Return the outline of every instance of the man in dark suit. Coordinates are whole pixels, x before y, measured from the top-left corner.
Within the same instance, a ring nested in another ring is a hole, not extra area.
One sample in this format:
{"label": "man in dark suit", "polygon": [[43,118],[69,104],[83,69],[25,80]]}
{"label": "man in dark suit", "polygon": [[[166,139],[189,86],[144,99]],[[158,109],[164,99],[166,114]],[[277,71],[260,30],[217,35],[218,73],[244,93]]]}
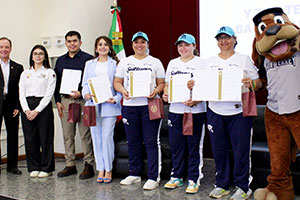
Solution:
{"label": "man in dark suit", "polygon": [[[11,60],[10,59],[10,53],[12,49],[12,44],[10,40],[3,36],[0,40],[0,60],[1,64],[0,77],[0,126],[1,128],[3,116],[7,132],[7,172],[15,174],[21,174],[22,172],[17,168],[18,158],[18,140],[19,118],[19,113],[21,109],[19,99],[19,84],[20,76],[23,70],[23,66]],[[1,145],[0,147],[0,154],[1,152]],[[0,161],[1,164],[1,158]]]}

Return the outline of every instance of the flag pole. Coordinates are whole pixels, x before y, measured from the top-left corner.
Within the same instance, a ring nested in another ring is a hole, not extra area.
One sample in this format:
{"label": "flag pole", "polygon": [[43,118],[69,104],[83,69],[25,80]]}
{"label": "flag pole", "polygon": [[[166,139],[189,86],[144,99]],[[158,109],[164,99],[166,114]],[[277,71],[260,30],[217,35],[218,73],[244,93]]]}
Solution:
{"label": "flag pole", "polygon": [[117,7],[117,0],[114,0],[113,2],[113,6],[116,7]]}

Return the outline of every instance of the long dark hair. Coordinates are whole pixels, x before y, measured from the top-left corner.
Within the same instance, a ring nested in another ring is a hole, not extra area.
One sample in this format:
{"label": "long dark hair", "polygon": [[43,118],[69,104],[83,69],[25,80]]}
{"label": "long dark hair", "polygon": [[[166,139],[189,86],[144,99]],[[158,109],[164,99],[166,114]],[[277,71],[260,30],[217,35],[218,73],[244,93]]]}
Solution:
{"label": "long dark hair", "polygon": [[32,58],[33,56],[33,51],[37,49],[39,49],[43,51],[44,53],[44,57],[43,66],[46,68],[51,68],[49,61],[49,57],[47,51],[45,47],[41,45],[35,45],[32,49],[30,55],[29,62],[30,66],[34,67],[34,62]]}
{"label": "long dark hair", "polygon": [[104,41],[108,44],[109,48],[108,56],[109,56],[117,62],[117,65],[120,61],[117,56],[115,51],[114,50],[112,46],[112,43],[111,39],[106,36],[100,36],[95,40],[94,51],[95,57],[96,59],[99,55],[99,53],[95,50],[97,50],[97,46],[99,42],[101,39],[106,40]]}

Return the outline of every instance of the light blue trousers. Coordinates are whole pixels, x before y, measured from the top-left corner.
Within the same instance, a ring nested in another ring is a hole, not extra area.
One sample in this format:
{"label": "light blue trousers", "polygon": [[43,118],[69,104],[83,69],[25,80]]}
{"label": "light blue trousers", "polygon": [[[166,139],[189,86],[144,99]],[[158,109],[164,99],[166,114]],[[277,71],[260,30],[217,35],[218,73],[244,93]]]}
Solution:
{"label": "light blue trousers", "polygon": [[114,142],[113,137],[114,133],[114,129],[116,121],[116,117],[101,117],[97,116],[96,119],[97,126],[91,127],[90,126],[93,144],[95,163],[96,161],[96,168],[99,172],[104,170],[108,172],[112,170],[112,165],[114,158]]}

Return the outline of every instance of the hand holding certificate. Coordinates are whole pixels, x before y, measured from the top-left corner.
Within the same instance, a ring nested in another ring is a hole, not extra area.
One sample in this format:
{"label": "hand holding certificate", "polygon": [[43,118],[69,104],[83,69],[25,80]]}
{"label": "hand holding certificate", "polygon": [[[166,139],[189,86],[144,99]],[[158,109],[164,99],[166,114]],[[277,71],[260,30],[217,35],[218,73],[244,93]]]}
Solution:
{"label": "hand holding certificate", "polygon": [[151,76],[151,71],[145,70],[147,71],[131,71],[129,75],[129,96],[132,97],[145,97],[149,96],[150,92]]}
{"label": "hand holding certificate", "polygon": [[111,86],[111,84],[107,76],[105,75],[101,75],[96,77],[88,79],[88,85],[93,96],[92,97],[94,104],[99,104],[104,102],[108,100],[112,97]]}
{"label": "hand holding certificate", "polygon": [[190,91],[187,87],[187,83],[191,78],[191,74],[177,74],[179,75],[170,76],[168,96],[168,101],[169,103],[184,102],[190,99]]}
{"label": "hand holding certificate", "polygon": [[241,88],[242,84],[241,81],[243,77],[243,69],[226,69],[224,70],[198,70],[194,75],[195,84],[193,88],[192,97],[193,101],[241,101]]}
{"label": "hand holding certificate", "polygon": [[83,71],[79,70],[63,69],[62,78],[60,89],[60,94],[67,94],[72,95],[72,91],[78,91],[78,87],[81,80],[81,76],[82,72]]}

